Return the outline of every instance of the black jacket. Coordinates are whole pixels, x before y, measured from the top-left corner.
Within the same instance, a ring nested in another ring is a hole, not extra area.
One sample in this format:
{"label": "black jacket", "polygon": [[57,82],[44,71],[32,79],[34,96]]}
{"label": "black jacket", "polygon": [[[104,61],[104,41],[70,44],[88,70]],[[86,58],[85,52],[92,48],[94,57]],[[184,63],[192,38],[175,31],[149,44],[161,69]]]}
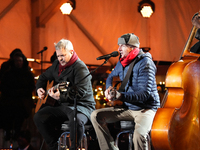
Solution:
{"label": "black jacket", "polygon": [[82,79],[87,75],[89,74],[89,71],[86,65],[79,58],[75,63],[68,67],[58,76],[59,67],[59,63],[58,60],[55,60],[51,67],[50,67],[42,74],[40,76],[38,80],[36,86],[36,90],[41,87],[46,90],[46,84],[48,80],[50,81],[54,81],[54,85],[61,82],[66,81],[70,82],[69,86],[68,91],[64,92],[61,92],[59,102],[61,105],[65,105],[70,107],[70,108],[74,109],[74,105],[73,107],[74,101],[74,88],[72,88],[76,83],[81,82],[80,83],[76,85],[77,91],[78,91],[77,108],[78,111],[83,113],[84,114],[90,119],[90,115],[95,108],[95,103],[93,95],[91,80],[91,75],[90,75],[86,78],[80,82],[81,78]]}

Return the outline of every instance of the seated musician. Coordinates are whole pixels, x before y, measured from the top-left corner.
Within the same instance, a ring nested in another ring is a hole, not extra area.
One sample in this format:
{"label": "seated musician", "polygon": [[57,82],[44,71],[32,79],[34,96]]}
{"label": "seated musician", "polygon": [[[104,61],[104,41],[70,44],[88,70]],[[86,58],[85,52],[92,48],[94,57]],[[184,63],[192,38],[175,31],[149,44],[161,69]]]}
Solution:
{"label": "seated musician", "polygon": [[[136,35],[132,33],[128,33],[121,36],[118,41],[120,56],[119,60],[113,71],[109,75],[106,81],[106,88],[105,95],[108,100],[112,100],[108,103],[114,106],[95,110],[91,115],[91,120],[97,135],[99,144],[101,150],[118,150],[118,148],[114,145],[114,141],[107,127],[107,123],[113,123],[121,120],[126,121],[135,121],[135,128],[133,137],[134,149],[136,150],[140,149],[145,150],[147,149],[147,136],[151,128],[153,121],[154,117],[158,107],[160,107],[160,102],[155,78],[156,72],[156,67],[153,61],[150,53],[143,53],[141,49],[139,49],[139,39]],[[123,81],[126,75],[131,64],[136,58],[137,60],[134,65],[131,69],[131,74],[125,87],[123,91],[118,92],[115,88],[112,87],[112,80],[114,76],[119,76],[120,80]],[[115,103],[120,100],[124,103],[119,106],[115,106]]]}
{"label": "seated musician", "polygon": [[198,13],[197,13],[193,16],[192,20],[192,23],[195,27],[199,29],[200,27],[200,14]]}
{"label": "seated musician", "polygon": [[[57,141],[60,134],[58,131],[58,127],[60,127],[63,122],[67,120],[69,121],[70,133],[71,145],[70,150],[76,150],[75,145],[79,145],[84,132],[84,126],[87,122],[90,117],[91,112],[95,109],[95,102],[93,96],[91,81],[91,75],[87,76],[90,72],[84,62],[79,59],[75,51],[74,51],[72,43],[68,40],[62,39],[55,45],[56,53],[58,59],[53,62],[52,66],[47,69],[44,73],[40,75],[38,80],[36,86],[37,93],[40,99],[44,99],[45,95],[48,94],[49,97],[53,98],[56,102],[54,106],[46,106],[41,108],[34,116],[34,121],[39,131],[43,137],[48,146],[49,150],[57,150]],[[59,88],[56,89],[52,87],[46,94],[45,90],[48,79],[50,81],[54,81],[55,84],[59,83],[63,83],[65,81],[69,82],[67,91],[65,90],[59,90]],[[76,140],[74,131],[74,99],[77,98],[77,113],[76,117],[77,125],[77,143]],[[74,92],[76,87],[77,95],[77,97]],[[85,78],[83,77],[88,76]]]}
{"label": "seated musician", "polygon": [[192,46],[190,51],[194,53],[200,54],[200,16],[199,13],[196,13],[192,19],[192,23],[197,29],[197,31],[195,37],[198,41],[199,39],[199,41]]}

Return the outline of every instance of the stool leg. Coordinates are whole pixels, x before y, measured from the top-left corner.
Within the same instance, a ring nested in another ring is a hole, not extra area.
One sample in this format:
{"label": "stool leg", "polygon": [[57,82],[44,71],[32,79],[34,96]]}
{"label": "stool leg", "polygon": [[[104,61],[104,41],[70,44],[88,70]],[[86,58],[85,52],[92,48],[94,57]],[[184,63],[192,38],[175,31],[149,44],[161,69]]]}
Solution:
{"label": "stool leg", "polygon": [[[62,150],[70,147],[71,143],[69,139],[69,134],[70,136],[69,132],[65,132],[63,133],[62,133],[58,140],[58,150]],[[67,145],[67,138],[69,140]]]}
{"label": "stool leg", "polygon": [[129,133],[129,150],[132,150],[133,137],[133,132],[131,130]]}
{"label": "stool leg", "polygon": [[87,137],[85,133],[84,132],[85,138],[84,142],[85,144],[85,150],[89,149],[88,148],[87,141]]}
{"label": "stool leg", "polygon": [[130,133],[130,130],[124,130],[126,131],[122,131],[118,133],[115,141],[115,145],[118,149],[119,148],[118,144],[119,138],[120,135],[126,133]]}
{"label": "stool leg", "polygon": [[84,148],[86,150],[87,150],[88,146],[87,145],[87,137],[85,133],[84,132],[83,137],[81,141],[81,146],[80,144],[81,148],[80,146],[81,150]]}
{"label": "stool leg", "polygon": [[[63,133],[62,133],[58,140],[58,150],[65,150],[71,146],[70,135],[70,133],[69,132],[65,132]],[[87,141],[87,137],[85,133],[83,134],[83,138],[82,138],[80,146],[80,150],[83,150],[83,148],[86,150],[88,149]],[[66,141],[69,140],[68,142]]]}

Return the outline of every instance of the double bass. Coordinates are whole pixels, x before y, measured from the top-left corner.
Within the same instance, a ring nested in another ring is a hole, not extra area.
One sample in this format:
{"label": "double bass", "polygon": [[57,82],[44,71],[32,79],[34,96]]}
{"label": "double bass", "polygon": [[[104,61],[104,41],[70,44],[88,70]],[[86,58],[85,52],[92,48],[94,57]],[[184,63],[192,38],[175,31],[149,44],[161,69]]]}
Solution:
{"label": "double bass", "polygon": [[151,136],[153,148],[156,150],[200,150],[200,53],[195,53],[191,52],[191,48],[195,46],[196,41],[199,41],[195,37],[198,30],[197,23],[200,27],[200,16],[197,12],[193,17],[192,22],[194,26],[193,27],[182,53],[179,61],[173,63],[169,68],[167,72],[165,82],[165,86],[167,90],[165,97],[163,99],[161,106],[157,111],[152,125]]}

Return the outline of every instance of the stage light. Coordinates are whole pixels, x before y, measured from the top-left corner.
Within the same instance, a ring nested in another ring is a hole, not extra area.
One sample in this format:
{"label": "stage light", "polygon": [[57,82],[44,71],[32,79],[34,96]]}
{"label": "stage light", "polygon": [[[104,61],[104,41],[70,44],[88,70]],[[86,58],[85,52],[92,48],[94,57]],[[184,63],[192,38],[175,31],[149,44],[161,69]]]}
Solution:
{"label": "stage light", "polygon": [[139,1],[138,12],[141,13],[144,18],[150,18],[150,17],[155,10],[155,4],[150,0],[142,0],[140,3]]}
{"label": "stage light", "polygon": [[75,0],[70,0],[65,3],[63,3],[61,7],[60,8],[60,9],[62,13],[62,14],[66,14],[69,15],[72,11],[73,10],[75,9],[76,5],[76,4]]}

